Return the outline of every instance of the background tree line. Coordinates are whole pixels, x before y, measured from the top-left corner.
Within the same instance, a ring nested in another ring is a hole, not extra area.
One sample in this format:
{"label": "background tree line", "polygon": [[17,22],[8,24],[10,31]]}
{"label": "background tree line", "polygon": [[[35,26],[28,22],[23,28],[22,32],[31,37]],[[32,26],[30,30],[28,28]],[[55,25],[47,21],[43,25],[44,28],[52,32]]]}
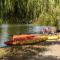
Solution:
{"label": "background tree line", "polygon": [[0,0],[0,23],[13,23],[17,24],[15,23],[24,24],[29,24],[30,23],[40,25],[48,25],[55,26],[59,24],[60,24],[59,21],[60,23],[60,0]]}

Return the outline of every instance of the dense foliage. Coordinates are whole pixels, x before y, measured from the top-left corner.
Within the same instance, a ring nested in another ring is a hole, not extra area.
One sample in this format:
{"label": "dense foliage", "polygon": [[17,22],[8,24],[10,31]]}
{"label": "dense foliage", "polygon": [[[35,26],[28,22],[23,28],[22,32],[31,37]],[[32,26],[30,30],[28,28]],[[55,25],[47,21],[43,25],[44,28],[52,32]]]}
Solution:
{"label": "dense foliage", "polygon": [[55,26],[56,25],[60,25],[58,23],[60,19],[60,0],[0,0],[0,23],[25,23],[23,24],[27,23],[31,23],[41,25],[51,25]]}

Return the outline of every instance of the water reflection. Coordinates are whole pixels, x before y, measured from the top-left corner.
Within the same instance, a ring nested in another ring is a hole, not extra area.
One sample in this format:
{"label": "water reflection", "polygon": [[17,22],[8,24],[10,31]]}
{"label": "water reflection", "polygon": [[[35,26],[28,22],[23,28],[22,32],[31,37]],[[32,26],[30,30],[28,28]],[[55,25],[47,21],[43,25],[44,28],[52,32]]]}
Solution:
{"label": "water reflection", "polygon": [[7,34],[8,30],[8,25],[4,24],[2,24],[1,27],[1,34],[0,43],[0,47],[7,46],[3,43],[8,40],[7,36],[8,38],[8,32]]}

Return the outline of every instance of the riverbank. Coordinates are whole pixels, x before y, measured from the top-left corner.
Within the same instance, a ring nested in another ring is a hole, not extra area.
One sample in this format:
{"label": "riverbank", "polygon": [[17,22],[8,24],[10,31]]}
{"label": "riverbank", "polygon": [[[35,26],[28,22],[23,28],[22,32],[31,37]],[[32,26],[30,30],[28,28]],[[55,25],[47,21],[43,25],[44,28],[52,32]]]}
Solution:
{"label": "riverbank", "polygon": [[[59,49],[60,49],[60,39],[57,39],[57,40],[48,40],[46,42],[41,42],[33,45],[26,45],[24,46],[23,44],[22,46],[17,46],[16,44],[15,46],[8,46],[8,47],[0,48],[0,60],[19,60],[20,58],[21,60],[31,60],[32,59],[32,60],[38,60],[39,59],[39,60],[45,60],[44,58],[46,58],[48,60],[49,58],[50,60],[59,60],[60,57],[60,52]],[[56,35],[59,35],[60,36],[60,33]],[[50,36],[53,36],[53,35],[50,35]],[[54,51],[54,50],[56,50]],[[46,36],[47,36],[47,35]],[[56,51],[56,52],[55,52]],[[47,53],[47,54],[46,54]]]}
{"label": "riverbank", "polygon": [[14,46],[10,46],[2,48],[0,48],[0,60],[60,60],[60,40],[58,41],[48,41],[44,43],[40,43],[33,45],[17,46],[18,45]]}
{"label": "riverbank", "polygon": [[[4,59],[4,60],[18,60],[21,59],[21,60],[28,59],[29,57],[32,57],[35,56],[38,53],[38,50],[40,50],[43,51],[46,47],[43,46],[42,45],[10,46],[9,47],[0,48],[0,60],[3,60]],[[37,49],[39,49],[37,50]]]}

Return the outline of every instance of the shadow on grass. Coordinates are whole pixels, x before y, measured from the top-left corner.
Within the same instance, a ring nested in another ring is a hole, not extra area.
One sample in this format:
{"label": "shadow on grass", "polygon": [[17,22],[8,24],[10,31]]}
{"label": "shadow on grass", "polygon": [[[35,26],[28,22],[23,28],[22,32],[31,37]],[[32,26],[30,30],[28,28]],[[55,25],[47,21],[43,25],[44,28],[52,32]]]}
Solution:
{"label": "shadow on grass", "polygon": [[[55,56],[41,56],[35,57],[23,56],[21,57],[17,56],[19,57],[13,56],[8,56],[7,58],[6,56],[4,60],[60,60],[60,59]],[[2,60],[2,59],[1,58],[1,60]]]}
{"label": "shadow on grass", "polygon": [[[4,60],[2,59],[7,60],[29,60],[30,58],[34,58],[33,57],[38,55],[39,53],[43,53],[43,52],[48,50],[48,49],[44,47],[39,45],[40,46],[36,45],[29,45],[19,46],[15,45],[17,46],[11,46],[9,51],[10,52],[6,54],[8,55],[6,55],[0,59],[0,60]],[[8,50],[7,49],[7,51],[8,51]]]}
{"label": "shadow on grass", "polygon": [[57,45],[55,44],[60,45],[60,41],[56,40],[57,41],[47,41],[39,43],[37,44],[39,45],[48,46],[53,45]]}
{"label": "shadow on grass", "polygon": [[[60,59],[55,56],[42,56],[45,54],[43,53],[49,50],[49,49],[44,46],[38,44],[36,45],[26,45],[20,46],[14,45],[16,46],[10,46],[10,50],[9,48],[6,52],[9,50],[10,51],[6,54],[8,55],[6,55],[1,58],[0,59],[1,60],[60,60]],[[7,46],[7,48],[8,48],[8,47]]]}
{"label": "shadow on grass", "polygon": [[54,56],[48,55],[50,56],[41,56],[30,59],[32,60],[60,60],[60,59],[55,56]]}

